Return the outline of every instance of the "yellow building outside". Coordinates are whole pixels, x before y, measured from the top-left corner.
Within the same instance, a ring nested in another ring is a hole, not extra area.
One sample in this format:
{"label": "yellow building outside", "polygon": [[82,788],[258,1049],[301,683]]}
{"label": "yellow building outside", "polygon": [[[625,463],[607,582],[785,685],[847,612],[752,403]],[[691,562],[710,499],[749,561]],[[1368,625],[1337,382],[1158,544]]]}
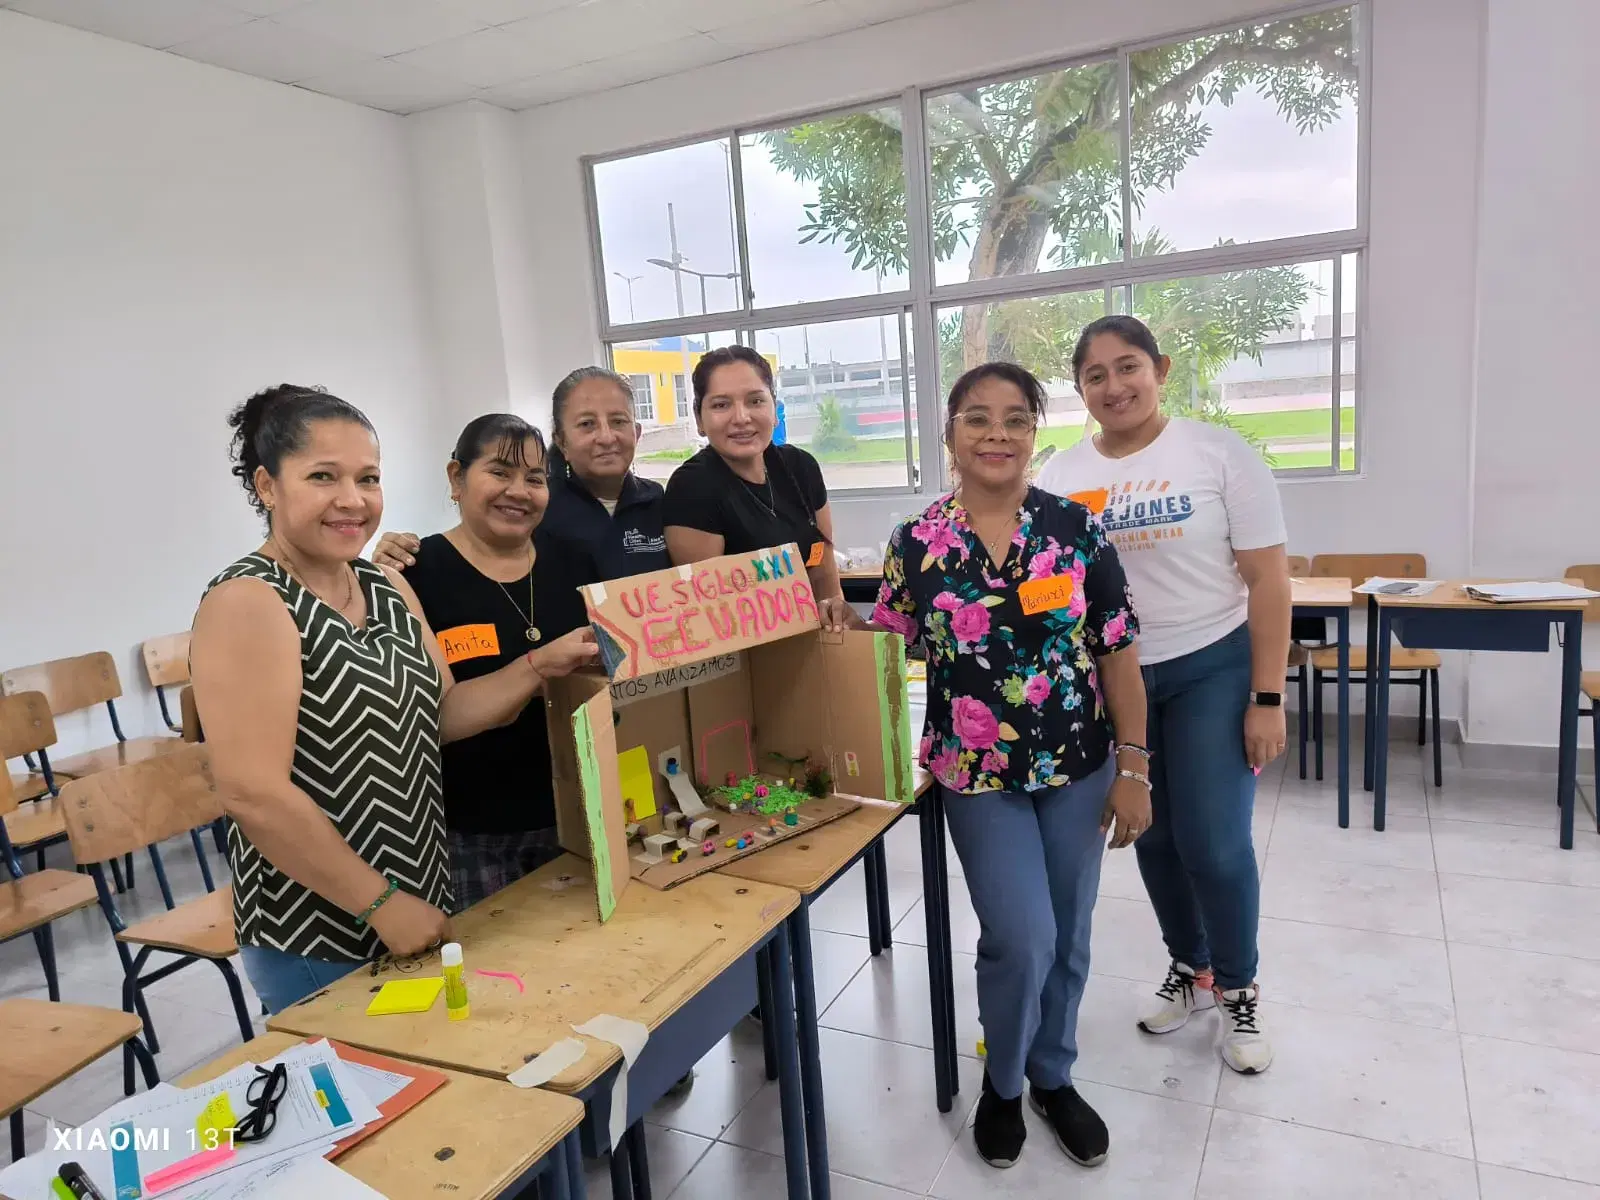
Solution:
{"label": "yellow building outside", "polygon": [[[693,427],[692,386],[690,375],[705,351],[705,341],[694,339],[664,338],[648,344],[616,345],[611,347],[612,368],[631,382],[634,394],[636,418],[645,426],[670,426],[682,423]],[[775,354],[766,357],[776,376],[778,366]]]}

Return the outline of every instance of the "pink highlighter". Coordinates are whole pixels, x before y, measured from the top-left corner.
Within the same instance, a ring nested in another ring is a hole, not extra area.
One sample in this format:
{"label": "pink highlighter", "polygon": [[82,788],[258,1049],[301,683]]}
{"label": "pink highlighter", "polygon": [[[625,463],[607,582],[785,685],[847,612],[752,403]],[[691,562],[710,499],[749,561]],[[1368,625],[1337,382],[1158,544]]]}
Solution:
{"label": "pink highlighter", "polygon": [[144,1182],[145,1195],[154,1195],[189,1183],[206,1175],[228,1163],[237,1153],[230,1141],[211,1150],[203,1151],[146,1176]]}

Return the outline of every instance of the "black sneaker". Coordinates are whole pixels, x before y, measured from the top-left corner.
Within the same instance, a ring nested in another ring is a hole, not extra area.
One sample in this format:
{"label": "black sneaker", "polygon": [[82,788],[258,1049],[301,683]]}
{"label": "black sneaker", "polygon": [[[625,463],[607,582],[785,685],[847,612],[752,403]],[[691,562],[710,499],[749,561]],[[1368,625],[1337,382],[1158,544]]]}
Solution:
{"label": "black sneaker", "polygon": [[985,1073],[974,1122],[974,1139],[980,1155],[989,1165],[999,1168],[1008,1168],[1016,1163],[1027,1135],[1020,1096],[1010,1100],[1000,1098],[994,1091],[989,1076]]}
{"label": "black sneaker", "polygon": [[1031,1106],[1051,1127],[1065,1153],[1076,1162],[1087,1167],[1097,1166],[1105,1160],[1109,1149],[1109,1133],[1103,1120],[1071,1085],[1049,1090],[1030,1085],[1029,1091]]}

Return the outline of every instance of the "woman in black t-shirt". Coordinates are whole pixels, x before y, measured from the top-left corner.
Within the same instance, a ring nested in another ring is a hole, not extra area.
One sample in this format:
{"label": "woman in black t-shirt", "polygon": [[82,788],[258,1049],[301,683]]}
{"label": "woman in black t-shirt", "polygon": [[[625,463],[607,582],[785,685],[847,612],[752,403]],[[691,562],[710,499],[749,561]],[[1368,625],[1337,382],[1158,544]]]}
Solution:
{"label": "woman in black t-shirt", "polygon": [[749,347],[735,345],[712,350],[701,358],[692,375],[694,411],[699,429],[711,444],[681,465],[668,480],[663,513],[667,549],[675,565],[796,542],[805,561],[819,609],[842,612],[844,601],[833,546],[832,516],[822,472],[815,458],[799,447],[772,443],[776,419],[773,372],[768,360]]}
{"label": "woman in black t-shirt", "polygon": [[[423,538],[403,576],[414,590],[457,680],[493,673],[524,656],[543,677],[559,677],[596,660],[596,647],[577,588],[584,581],[559,543],[537,532],[548,502],[545,441],[537,429],[513,414],[491,414],[474,419],[463,431],[446,469],[452,497],[460,509],[461,523],[446,532]],[[467,908],[559,855],[549,748],[541,686],[514,722],[447,746],[442,754],[444,805],[457,909]]]}

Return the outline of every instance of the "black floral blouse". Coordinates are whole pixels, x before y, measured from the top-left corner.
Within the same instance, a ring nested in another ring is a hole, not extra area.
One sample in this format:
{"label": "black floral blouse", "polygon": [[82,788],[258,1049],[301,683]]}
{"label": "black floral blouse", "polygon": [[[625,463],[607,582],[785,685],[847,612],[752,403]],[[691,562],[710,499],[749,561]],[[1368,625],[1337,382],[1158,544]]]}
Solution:
{"label": "black floral blouse", "polygon": [[1034,791],[1064,785],[1092,774],[1109,756],[1113,735],[1094,660],[1133,644],[1138,628],[1123,569],[1097,518],[1079,503],[1030,487],[1018,515],[1019,527],[998,571],[953,494],[898,526],[889,545],[873,621],[927,647],[929,673],[927,717],[919,759],[941,784],[961,793]]}

